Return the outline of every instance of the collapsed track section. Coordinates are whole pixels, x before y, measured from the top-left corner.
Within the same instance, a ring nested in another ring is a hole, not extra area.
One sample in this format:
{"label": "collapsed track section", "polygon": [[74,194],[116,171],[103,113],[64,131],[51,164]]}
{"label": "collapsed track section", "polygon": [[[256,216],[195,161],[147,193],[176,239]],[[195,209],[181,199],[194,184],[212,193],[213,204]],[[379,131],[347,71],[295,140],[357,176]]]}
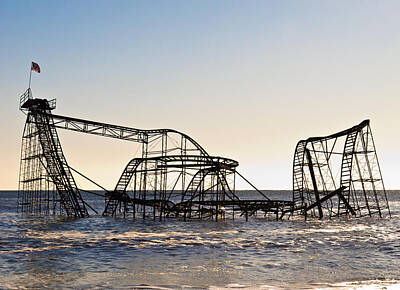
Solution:
{"label": "collapsed track section", "polygon": [[136,158],[131,160],[126,167],[116,186],[115,191],[108,194],[106,207],[103,215],[110,216],[115,216],[119,214],[136,216],[138,215],[144,218],[149,215],[155,219],[157,217],[161,219],[166,217],[203,218],[207,216],[215,216],[218,220],[218,212],[222,212],[222,204],[227,201],[240,201],[234,192],[234,181],[233,176],[238,163],[233,160],[219,157],[192,155],[171,155],[151,158]]}
{"label": "collapsed track section", "polygon": [[[56,115],[51,112],[55,107],[55,101],[33,98],[30,88],[20,98],[20,108],[27,116],[22,144],[18,206],[20,211],[35,214],[64,214],[68,216],[83,217],[88,216],[88,208],[92,208],[82,198],[81,191],[77,187],[71,171],[77,171],[69,166],[64,155],[57,133],[57,128],[134,142],[141,144],[139,154],[128,163],[113,191],[106,191],[103,216],[144,217],[161,218],[176,217],[186,219],[216,219],[223,218],[227,215],[234,217],[236,213],[247,218],[261,212],[264,216],[273,213],[276,217],[282,216],[286,209],[292,207],[292,203],[288,201],[272,201],[252,185],[236,171],[237,162],[226,158],[210,156],[197,142],[187,135],[175,130],[165,129],[144,130]],[[237,196],[235,188],[236,175],[255,188],[258,195],[254,200],[244,200]],[[80,173],[79,174],[98,185],[89,178]]]}
{"label": "collapsed track section", "polygon": [[378,160],[369,120],[366,120],[351,128],[325,137],[313,137],[299,141],[296,147],[293,164],[293,211],[318,217],[350,215],[359,217],[375,215],[381,217],[385,215],[390,216],[389,206]]}
{"label": "collapsed track section", "polygon": [[216,220],[228,218],[242,217],[247,220],[249,216],[259,215],[264,216],[271,215],[277,219],[281,218],[285,212],[293,203],[286,201],[271,200],[258,190],[258,199],[245,199],[237,195],[235,190],[236,168],[239,164],[234,160],[222,157],[191,155],[171,155],[148,158],[135,158],[128,163],[115,188],[115,190],[107,194],[104,216],[139,217],[163,220],[167,218],[196,219],[211,219]]}
{"label": "collapsed track section", "polygon": [[[144,130],[51,114],[56,101],[34,98],[29,88],[20,98],[20,109],[27,115],[22,141],[18,201],[18,211],[34,214],[60,214],[72,217],[89,217],[88,209],[95,211],[82,197],[81,190],[77,186],[72,171],[76,172],[105,191],[105,204],[103,216],[162,219],[170,218],[195,219],[223,219],[227,216],[232,217],[267,216],[271,215],[280,220],[286,213],[308,215],[321,218],[325,216],[332,217],[346,215],[358,216],[391,216],[370,126],[367,120],[349,129],[325,137],[314,137],[298,142],[294,156],[293,167],[293,201],[271,200],[254,186],[237,171],[238,162],[227,158],[211,156],[194,140],[187,135],[175,130],[167,129]],[[57,128],[139,143],[140,151],[126,166],[114,189],[109,191],[69,166],[63,152],[57,132]],[[239,195],[235,188],[236,178],[241,178],[255,190],[256,196],[251,199]]]}

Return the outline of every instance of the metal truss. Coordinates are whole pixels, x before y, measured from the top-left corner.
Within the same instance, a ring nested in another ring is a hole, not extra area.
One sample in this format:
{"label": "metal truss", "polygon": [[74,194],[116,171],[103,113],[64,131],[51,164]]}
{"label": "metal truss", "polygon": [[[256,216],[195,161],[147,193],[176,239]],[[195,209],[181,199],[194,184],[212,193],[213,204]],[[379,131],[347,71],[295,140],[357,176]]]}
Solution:
{"label": "metal truss", "polygon": [[[88,208],[96,211],[82,199],[81,190],[77,187],[72,171],[76,172],[106,191],[103,216],[159,219],[176,218],[185,219],[219,219],[243,217],[247,220],[249,216],[272,216],[279,220],[287,213],[309,215],[321,218],[347,215],[360,216],[391,216],[370,126],[367,120],[349,129],[324,137],[314,137],[298,142],[294,156],[293,169],[293,201],[271,200],[237,171],[238,162],[227,158],[211,156],[193,139],[187,135],[175,130],[163,129],[144,130],[51,114],[56,105],[55,100],[33,98],[29,88],[20,98],[20,108],[27,116],[22,141],[18,201],[18,211],[33,214],[58,214],[74,217],[89,217]],[[123,140],[141,144],[139,153],[126,166],[113,190],[106,190],[101,186],[69,166],[63,152],[56,129],[61,129]],[[256,190],[257,198],[247,199],[238,195],[235,186],[236,178],[241,178]]]}
{"label": "metal truss", "polygon": [[42,99],[33,99],[29,88],[21,98],[20,107],[21,110],[27,112],[27,118],[23,135],[21,156],[19,190],[19,199],[18,203],[20,211],[35,214],[44,214],[57,213],[57,207],[60,213],[64,213],[68,216],[83,217],[88,216],[88,212],[63,153],[57,133],[55,129],[53,120],[50,116],[51,110],[55,108],[55,102]]}
{"label": "metal truss", "polygon": [[376,215],[381,217],[385,215],[390,217],[390,210],[378,160],[369,120],[365,120],[358,125],[343,131],[325,137],[314,137],[299,141],[296,147],[293,164],[293,207],[292,211],[321,218],[325,216],[333,217],[335,216],[350,215],[358,217]]}
{"label": "metal truss", "polygon": [[293,204],[288,201],[272,201],[259,191],[259,199],[246,200],[237,196],[235,188],[236,175],[243,178],[236,170],[238,162],[234,160],[221,157],[192,155],[168,155],[170,156],[147,158],[136,158],[131,160],[126,167],[117,184],[114,191],[109,193],[107,204],[103,216],[146,217],[160,220],[171,217],[185,219],[219,219],[242,217],[255,216],[260,213],[262,216],[271,215],[278,219],[282,218],[285,209],[289,208]]}
{"label": "metal truss", "polygon": [[[277,218],[281,218],[288,208],[292,208],[292,201],[272,201],[236,171],[239,162],[226,158],[210,156],[194,139],[176,130],[164,129],[143,130],[57,115],[50,113],[55,107],[55,100],[34,99],[29,88],[20,98],[20,108],[27,116],[22,145],[19,190],[19,208],[21,212],[40,214],[64,214],[68,216],[83,217],[88,216],[87,207],[91,208],[82,198],[71,171],[77,171],[69,167],[63,153],[56,129],[62,129],[139,143],[141,147],[139,154],[128,163],[113,191],[106,191],[103,216],[116,216],[161,219],[169,218],[196,219],[223,219],[228,216],[235,219],[235,214],[246,218],[260,214],[265,216],[270,214]],[[243,200],[237,196],[235,188],[236,175],[257,190],[258,198],[251,200]],[[79,173],[90,181],[91,179]]]}

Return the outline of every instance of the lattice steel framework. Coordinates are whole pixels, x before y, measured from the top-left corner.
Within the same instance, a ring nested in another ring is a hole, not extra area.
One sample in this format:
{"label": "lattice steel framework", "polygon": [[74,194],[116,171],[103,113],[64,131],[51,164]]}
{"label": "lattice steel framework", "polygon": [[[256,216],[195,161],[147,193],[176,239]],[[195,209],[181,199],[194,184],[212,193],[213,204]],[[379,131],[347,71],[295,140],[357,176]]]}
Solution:
{"label": "lattice steel framework", "polygon": [[57,132],[54,126],[54,122],[51,116],[51,110],[55,109],[55,100],[49,101],[42,99],[33,99],[31,90],[29,89],[21,96],[20,103],[20,109],[27,113],[27,117],[23,136],[21,156],[18,205],[20,211],[35,214],[54,214],[58,212],[68,216],[83,217],[87,217],[88,213],[86,205],[76,184],[73,176],[63,153]]}
{"label": "lattice steel framework", "polygon": [[[175,130],[165,129],[144,130],[68,117],[50,113],[55,107],[55,100],[35,99],[29,89],[21,96],[20,108],[27,116],[22,145],[19,190],[19,209],[23,212],[42,214],[62,213],[68,216],[83,217],[88,216],[87,207],[91,208],[83,199],[71,172],[76,170],[69,167],[63,153],[56,129],[63,129],[140,143],[141,147],[139,155],[130,161],[123,172],[114,190],[106,191],[103,216],[144,217],[160,218],[175,217],[186,219],[201,218],[211,218],[217,220],[228,214],[234,217],[235,211],[247,218],[260,212],[266,215],[272,213],[277,216],[293,203],[286,201],[272,201],[253,186],[259,194],[256,200],[242,200],[235,194],[235,181],[237,176],[247,180],[236,171],[237,162],[226,158],[211,156],[194,140],[187,135]],[[88,177],[81,175],[91,181]]]}
{"label": "lattice steel framework", "polygon": [[[224,202],[240,201],[234,192],[234,179],[235,167],[239,164],[235,161],[227,158],[195,155],[167,155],[169,156],[146,158],[135,158],[129,162],[117,184],[114,192],[110,193],[110,198],[103,215],[115,215],[119,214],[137,216],[159,218],[171,217],[196,218],[202,219],[209,216],[218,219],[221,214],[225,214],[221,206]],[[112,199],[113,194],[116,198]]]}
{"label": "lattice steel framework", "polygon": [[296,147],[293,164],[293,211],[318,217],[329,216],[353,215],[359,217],[376,215],[381,217],[385,215],[390,217],[390,210],[379,164],[369,120],[366,120],[351,128],[325,137],[314,137],[299,141]]}

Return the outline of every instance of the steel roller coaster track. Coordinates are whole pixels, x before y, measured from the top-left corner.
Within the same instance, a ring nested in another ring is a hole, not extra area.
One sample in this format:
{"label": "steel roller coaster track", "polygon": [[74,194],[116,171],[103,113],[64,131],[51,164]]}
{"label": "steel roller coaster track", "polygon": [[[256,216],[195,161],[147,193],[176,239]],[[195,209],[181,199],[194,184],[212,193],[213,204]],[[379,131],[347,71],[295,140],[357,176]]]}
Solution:
{"label": "steel roller coaster track", "polygon": [[[272,216],[276,219],[281,219],[285,216],[312,216],[316,217],[350,215],[356,216],[375,215],[382,217],[386,214],[390,216],[390,211],[368,120],[347,130],[325,137],[315,137],[300,141],[296,147],[293,166],[293,200],[272,200],[259,190],[237,171],[238,162],[227,158],[209,155],[202,146],[189,136],[176,130],[166,129],[144,130],[52,114],[56,106],[55,100],[34,98],[29,88],[20,98],[20,108],[27,116],[22,140],[18,200],[18,211],[25,213],[39,215],[61,214],[70,217],[89,217],[89,210],[97,211],[85,201],[82,194],[85,190],[78,188],[74,178],[73,171],[103,189],[105,202],[103,216],[158,219],[177,218],[185,220],[198,219],[220,219],[240,217],[247,219],[252,216]],[[140,144],[140,153],[128,162],[114,189],[108,190],[68,165],[58,136],[57,129],[67,130],[123,140]],[[256,196],[251,199],[240,194],[234,187],[238,177],[255,189]],[[335,174],[335,165],[339,173]]]}
{"label": "steel roller coaster track", "polygon": [[359,217],[376,215],[380,217],[386,215],[390,217],[390,210],[379,164],[369,120],[365,120],[359,124],[350,128],[328,136],[320,137],[313,137],[299,141],[296,147],[293,164],[293,194],[294,210],[298,209],[304,214],[308,214],[321,218],[325,215],[330,217],[348,215]]}
{"label": "steel roller coaster track", "polygon": [[[258,194],[254,200],[240,198],[235,191],[235,179],[243,177],[235,170],[239,162],[227,158],[211,156],[193,139],[187,135],[178,131],[169,129],[160,129],[144,130],[52,114],[52,110],[55,109],[55,100],[34,98],[29,88],[20,98],[20,108],[27,116],[22,142],[20,172],[18,209],[22,212],[33,214],[62,214],[73,217],[88,217],[91,207],[82,197],[81,190],[77,187],[72,171],[76,172],[93,182],[92,180],[69,166],[63,152],[56,129],[62,129],[124,140],[141,144],[141,151],[138,157],[133,158],[127,165],[113,190],[105,190],[105,206],[102,216],[144,217],[142,218],[164,219],[170,217],[186,219],[220,219],[229,216],[242,216],[246,218],[259,214],[272,214],[276,217],[293,204],[289,201],[272,201],[263,193],[250,184]],[[250,183],[244,177],[244,181]]]}

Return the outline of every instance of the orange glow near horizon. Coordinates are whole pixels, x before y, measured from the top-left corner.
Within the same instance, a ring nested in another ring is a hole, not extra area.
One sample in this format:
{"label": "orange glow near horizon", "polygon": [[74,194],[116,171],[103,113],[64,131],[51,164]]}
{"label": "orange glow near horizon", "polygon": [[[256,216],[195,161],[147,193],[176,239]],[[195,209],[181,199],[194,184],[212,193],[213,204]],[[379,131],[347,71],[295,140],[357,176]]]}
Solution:
{"label": "orange glow near horizon", "polygon": [[[25,117],[17,110],[18,96],[27,84],[28,69],[32,59],[41,66],[41,73],[32,76],[33,94],[38,97],[57,98],[56,114],[139,128],[173,128],[188,134],[201,144],[210,154],[239,160],[239,171],[261,189],[290,189],[293,153],[298,140],[313,136],[326,135],[352,126],[366,119],[370,119],[385,184],[388,189],[400,189],[398,173],[400,137],[397,133],[400,122],[399,108],[400,40],[397,30],[400,20],[397,14],[400,5],[398,1],[370,2],[345,1],[327,2],[270,1],[260,2],[200,1],[140,3],[136,2],[101,3],[71,1],[53,6],[41,3],[5,4],[0,22],[2,41],[0,60],[4,69],[0,73],[2,104],[0,111],[0,128],[3,138],[0,144],[0,190],[17,189],[21,139]],[[109,188],[113,187],[127,162],[135,155],[136,144],[60,131],[61,139],[69,164]],[[28,15],[43,15],[34,23]]]}

